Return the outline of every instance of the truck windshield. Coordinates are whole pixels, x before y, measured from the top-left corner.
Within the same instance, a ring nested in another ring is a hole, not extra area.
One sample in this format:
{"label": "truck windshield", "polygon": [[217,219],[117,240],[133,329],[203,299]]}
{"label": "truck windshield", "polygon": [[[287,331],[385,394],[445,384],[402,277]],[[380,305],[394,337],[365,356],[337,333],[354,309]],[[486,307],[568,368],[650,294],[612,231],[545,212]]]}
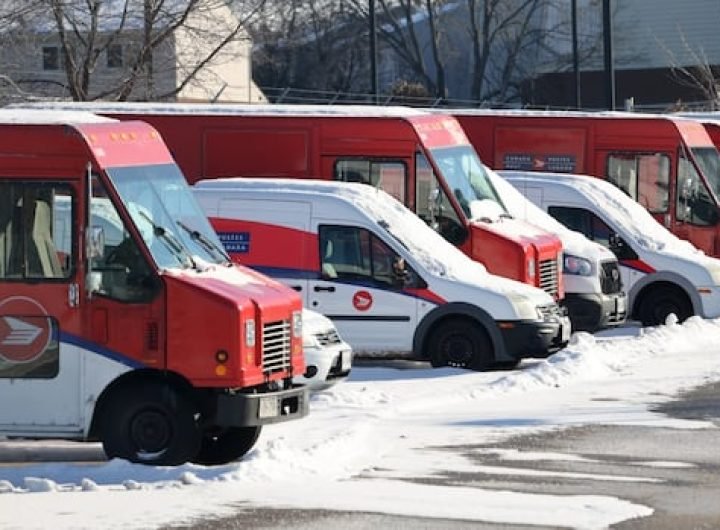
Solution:
{"label": "truck windshield", "polygon": [[196,265],[202,261],[219,264],[226,264],[229,260],[220,242],[199,205],[191,193],[183,175],[175,164],[108,168],[107,172],[113,182],[158,266],[164,268],[186,267]]}
{"label": "truck windshield", "polygon": [[692,153],[702,172],[706,178],[709,186],[716,197],[720,197],[720,155],[715,147],[705,147],[701,148],[691,148]]}
{"label": "truck windshield", "polygon": [[467,144],[453,147],[431,149],[430,152],[449,189],[454,195],[467,217],[471,219],[487,216],[487,211],[506,216],[507,212],[484,167],[473,148]]}

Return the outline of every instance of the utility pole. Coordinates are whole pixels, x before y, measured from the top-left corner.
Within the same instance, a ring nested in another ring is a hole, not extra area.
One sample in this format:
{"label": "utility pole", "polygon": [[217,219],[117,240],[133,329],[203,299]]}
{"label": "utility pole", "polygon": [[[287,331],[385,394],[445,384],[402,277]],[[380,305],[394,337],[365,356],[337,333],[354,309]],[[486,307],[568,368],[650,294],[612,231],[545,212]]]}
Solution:
{"label": "utility pole", "polygon": [[572,37],[573,70],[574,73],[575,89],[574,96],[575,106],[576,110],[581,108],[581,81],[579,65],[578,44],[577,12],[577,0],[571,0],[571,7],[572,11],[571,15]]}
{"label": "utility pole", "polygon": [[371,89],[372,103],[377,104],[378,89],[377,66],[377,50],[376,28],[375,5],[375,0],[369,0],[369,39],[370,61]]}
{"label": "utility pole", "polygon": [[604,56],[604,65],[606,85],[606,102],[608,110],[615,110],[615,84],[613,58],[612,33],[611,6],[611,0],[603,0],[603,12]]}

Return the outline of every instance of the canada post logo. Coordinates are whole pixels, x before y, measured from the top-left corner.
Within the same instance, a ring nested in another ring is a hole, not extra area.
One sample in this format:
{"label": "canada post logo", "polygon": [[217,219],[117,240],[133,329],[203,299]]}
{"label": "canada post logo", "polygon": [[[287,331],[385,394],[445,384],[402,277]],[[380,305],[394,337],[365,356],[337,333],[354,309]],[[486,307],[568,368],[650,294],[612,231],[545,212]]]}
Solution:
{"label": "canada post logo", "polygon": [[11,297],[0,302],[0,345],[0,359],[10,363],[18,364],[31,362],[39,358],[47,349],[52,337],[51,322],[44,308],[34,300],[23,297]]}

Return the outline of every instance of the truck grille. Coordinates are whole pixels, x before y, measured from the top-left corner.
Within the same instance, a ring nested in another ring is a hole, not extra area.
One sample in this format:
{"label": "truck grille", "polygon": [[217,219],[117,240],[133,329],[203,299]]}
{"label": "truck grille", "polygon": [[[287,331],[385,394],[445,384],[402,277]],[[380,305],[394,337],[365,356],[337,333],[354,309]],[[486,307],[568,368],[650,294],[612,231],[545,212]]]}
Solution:
{"label": "truck grille", "polygon": [[291,365],[291,326],[289,320],[282,320],[263,324],[262,346],[263,360],[263,370],[266,374],[281,371],[289,369]]}
{"label": "truck grille", "polygon": [[555,298],[557,298],[559,293],[558,282],[558,266],[556,258],[549,260],[541,260],[539,266],[539,287]]}
{"label": "truck grille", "polygon": [[622,283],[619,269],[618,262],[613,260],[601,263],[600,281],[602,293],[607,294],[612,294],[622,292]]}
{"label": "truck grille", "polygon": [[323,332],[314,334],[317,340],[321,346],[326,346],[334,344],[340,344],[341,340],[336,330],[330,330]]}

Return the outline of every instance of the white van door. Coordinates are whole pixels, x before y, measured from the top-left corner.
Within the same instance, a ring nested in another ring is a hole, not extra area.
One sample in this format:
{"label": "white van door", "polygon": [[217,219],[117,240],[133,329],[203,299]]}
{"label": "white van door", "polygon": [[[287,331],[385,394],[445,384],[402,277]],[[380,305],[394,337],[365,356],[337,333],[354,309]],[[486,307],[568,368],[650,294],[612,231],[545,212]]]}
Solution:
{"label": "white van door", "polygon": [[321,264],[320,279],[308,281],[308,307],[324,314],[333,320],[344,339],[360,354],[406,353],[412,351],[413,335],[417,324],[419,299],[403,291],[403,287],[417,275],[412,270],[406,270],[404,283],[400,278],[397,269],[398,254],[378,236],[365,228],[335,224],[320,224],[317,228]]}

